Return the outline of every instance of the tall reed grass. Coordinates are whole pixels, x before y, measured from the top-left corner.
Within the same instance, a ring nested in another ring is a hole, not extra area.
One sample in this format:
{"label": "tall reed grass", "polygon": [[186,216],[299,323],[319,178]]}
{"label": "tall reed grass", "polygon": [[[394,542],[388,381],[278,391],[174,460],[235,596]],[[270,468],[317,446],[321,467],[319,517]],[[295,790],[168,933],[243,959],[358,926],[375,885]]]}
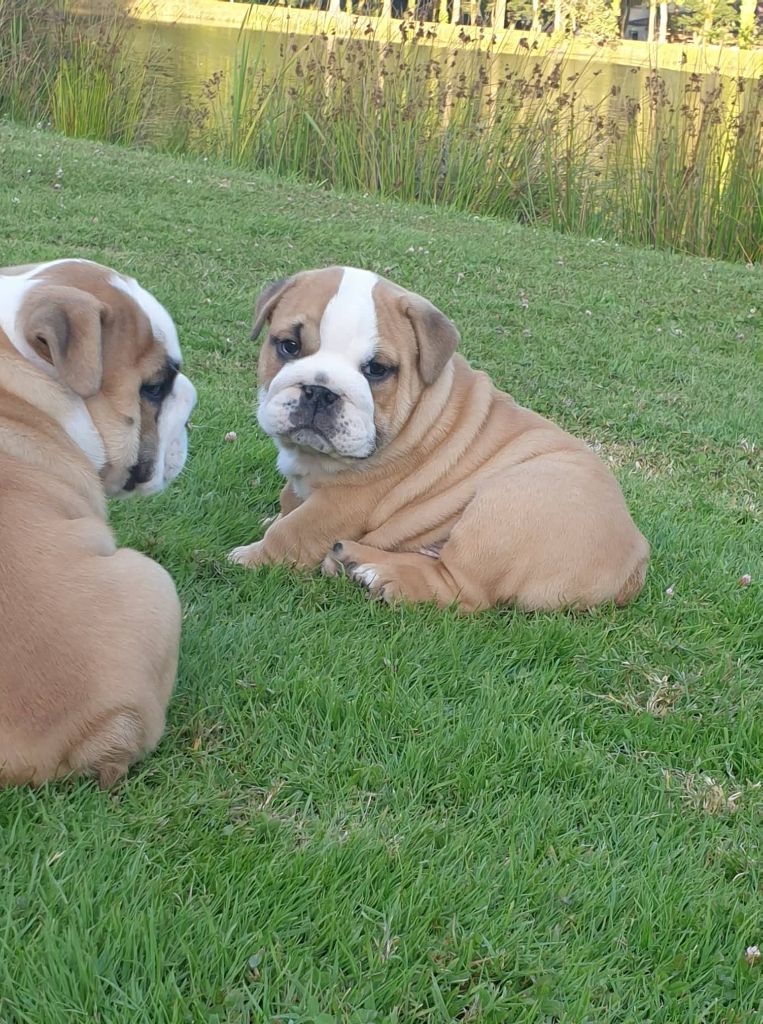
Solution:
{"label": "tall reed grass", "polygon": [[531,51],[510,61],[487,39],[467,41],[447,51],[434,45],[433,34],[424,24],[400,23],[400,43],[383,45],[365,32],[353,37],[280,35],[278,47],[242,27],[232,65],[211,75],[199,96],[189,98],[169,123],[152,124],[154,75],[132,50],[129,23],[119,12],[84,20],[73,15],[66,0],[0,0],[0,111],[25,120],[47,120],[60,132],[128,143],[154,144],[214,156],[234,165],[292,175],[342,188],[549,225],[556,229],[733,260],[763,261],[763,78],[742,80],[692,74],[667,78],[655,72],[633,75],[634,89],[599,88],[594,64],[574,72],[566,59],[538,59]]}
{"label": "tall reed grass", "polygon": [[119,3],[102,6],[99,12],[86,17],[79,15],[67,0],[0,0],[0,113],[22,121],[48,123],[53,129],[69,135],[132,144],[144,136],[150,124],[153,81],[150,64],[132,58],[128,19]]}
{"label": "tall reed grass", "polygon": [[735,260],[763,260],[763,80],[736,80],[686,73],[677,84],[652,71],[634,96],[614,87],[597,98],[594,65],[573,73],[565,59],[541,60],[531,54],[510,64],[495,49],[465,45],[447,52],[435,48],[424,26],[403,25],[400,45],[375,45],[366,38],[283,37],[277,59],[243,32],[231,74],[209,80],[186,146],[239,165],[328,182],[338,187],[550,225],[557,229]]}

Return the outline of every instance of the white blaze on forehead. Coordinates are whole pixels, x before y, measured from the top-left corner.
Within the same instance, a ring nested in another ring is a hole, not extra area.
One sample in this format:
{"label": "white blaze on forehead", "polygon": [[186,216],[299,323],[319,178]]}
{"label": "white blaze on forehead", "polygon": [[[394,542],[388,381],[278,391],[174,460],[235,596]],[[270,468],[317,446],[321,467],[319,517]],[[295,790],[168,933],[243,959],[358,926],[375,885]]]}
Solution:
{"label": "white blaze on forehead", "polygon": [[378,280],[378,275],[368,271],[345,266],[338,290],[326,307],[320,323],[320,353],[333,353],[343,356],[358,367],[372,358],[378,339],[378,325],[373,290]]}
{"label": "white blaze on forehead", "polygon": [[[34,285],[39,277],[51,268],[69,263],[92,266],[102,270],[100,265],[84,259],[68,258],[38,264],[21,274],[0,275],[0,326],[20,353],[51,375],[53,371],[49,364],[38,356],[17,329],[16,320],[26,294]],[[109,277],[109,284],[131,297],[143,311],[149,320],[155,337],[163,346],[171,358],[180,362],[181,354],[176,327],[168,311],[147,291],[133,279],[114,272]]]}
{"label": "white blaze on forehead", "polygon": [[149,320],[154,335],[158,342],[163,345],[168,355],[178,362],[182,359],[176,327],[169,313],[152,294],[145,290],[136,280],[114,273],[111,277],[109,283],[130,296],[143,311]]}

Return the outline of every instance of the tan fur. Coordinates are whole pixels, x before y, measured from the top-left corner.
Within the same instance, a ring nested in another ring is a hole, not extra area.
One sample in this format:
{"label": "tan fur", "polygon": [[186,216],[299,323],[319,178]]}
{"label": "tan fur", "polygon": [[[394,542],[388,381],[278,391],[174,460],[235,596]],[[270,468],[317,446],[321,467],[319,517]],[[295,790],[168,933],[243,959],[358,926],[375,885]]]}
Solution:
{"label": "tan fur", "polygon": [[[454,352],[459,333],[442,314],[425,301],[380,278],[373,292],[379,330],[378,352],[393,355],[399,372],[373,389],[377,433],[385,442],[371,457],[340,464],[316,453],[303,477],[288,481],[281,498],[281,512],[260,541],[234,552],[235,561],[248,566],[286,562],[336,572],[339,566],[385,600],[434,601],[442,607],[455,603],[466,612],[506,603],[528,610],[588,609],[605,602],[625,604],[641,592],[650,548],[630,517],[618,483],[598,457],[583,443],[539,415],[518,405]],[[306,324],[311,343],[328,299],[326,274],[336,275],[335,270],[298,275],[268,308],[272,334],[285,331],[296,319]],[[266,341],[260,359],[260,382],[267,387],[279,367]]]}
{"label": "tan fur", "polygon": [[[30,338],[44,337],[52,362],[67,359],[67,388],[22,356],[0,329],[0,785],[42,782],[70,774],[95,776],[103,787],[113,785],[133,762],[155,747],[164,731],[165,711],[175,680],[180,630],[180,608],[173,581],[160,566],[134,550],[118,549],[106,520],[104,481],[123,481],[140,445],[138,386],[165,358],[145,318],[129,296],[108,286],[106,269],[67,263],[46,273],[45,284],[27,296],[19,317],[33,326]],[[62,427],[73,409],[70,389],[90,396],[87,406],[105,445],[107,460],[101,475]],[[61,310],[73,317],[71,334],[54,336]]]}

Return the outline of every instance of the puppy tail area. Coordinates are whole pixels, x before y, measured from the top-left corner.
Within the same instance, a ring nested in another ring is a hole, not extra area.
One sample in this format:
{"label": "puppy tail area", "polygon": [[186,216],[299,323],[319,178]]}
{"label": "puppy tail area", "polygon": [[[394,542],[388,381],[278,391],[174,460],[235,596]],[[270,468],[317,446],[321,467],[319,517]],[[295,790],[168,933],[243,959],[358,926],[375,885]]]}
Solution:
{"label": "puppy tail area", "polygon": [[89,775],[96,778],[101,789],[109,789],[126,773],[131,765],[152,751],[160,740],[164,730],[164,714],[158,710],[149,724],[146,718],[133,709],[120,709],[105,714],[90,724],[85,737],[67,754],[66,763],[57,774]]}

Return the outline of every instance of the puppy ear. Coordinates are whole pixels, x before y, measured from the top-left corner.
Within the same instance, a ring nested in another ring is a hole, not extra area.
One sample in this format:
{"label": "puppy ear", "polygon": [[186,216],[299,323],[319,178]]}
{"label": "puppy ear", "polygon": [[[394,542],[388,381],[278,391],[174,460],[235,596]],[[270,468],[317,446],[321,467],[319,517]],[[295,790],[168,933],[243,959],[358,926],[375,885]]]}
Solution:
{"label": "puppy ear", "polygon": [[102,382],[102,327],[109,308],[89,293],[73,287],[57,286],[40,286],[32,291],[21,311],[21,326],[27,343],[40,357],[54,366],[61,381],[82,397],[92,397],[100,390]]}
{"label": "puppy ear", "polygon": [[270,319],[275,308],[286,290],[291,286],[296,278],[290,277],[272,282],[266,286],[260,294],[256,302],[254,322],[250,337],[254,341],[261,332],[264,322]]}
{"label": "puppy ear", "polygon": [[460,342],[460,335],[454,323],[431,303],[422,297],[412,293],[406,293],[402,300],[402,310],[411,322],[417,340],[419,355],[419,367],[422,379],[427,386],[434,383],[456,350]]}

